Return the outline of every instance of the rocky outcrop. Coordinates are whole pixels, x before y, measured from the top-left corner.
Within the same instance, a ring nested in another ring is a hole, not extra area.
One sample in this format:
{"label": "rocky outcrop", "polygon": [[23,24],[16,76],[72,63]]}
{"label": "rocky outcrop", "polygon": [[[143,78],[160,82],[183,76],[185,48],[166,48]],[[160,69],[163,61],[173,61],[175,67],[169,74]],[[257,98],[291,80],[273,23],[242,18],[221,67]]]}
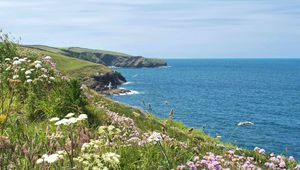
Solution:
{"label": "rocky outcrop", "polygon": [[118,85],[122,85],[121,84],[126,82],[126,80],[119,72],[113,71],[111,72],[99,74],[96,74],[84,77],[83,78],[83,84],[84,84],[88,87],[93,89],[99,92],[102,92],[107,91],[112,89],[116,89]]}
{"label": "rocky outcrop", "polygon": [[66,56],[67,54],[68,56],[77,58],[90,61],[96,63],[102,64],[107,66],[124,67],[138,68],[145,67],[155,67],[166,66],[167,64],[164,60],[151,58],[145,58],[141,56],[120,55],[116,54],[107,54],[99,52],[78,52],[72,51],[68,49],[63,50]]}

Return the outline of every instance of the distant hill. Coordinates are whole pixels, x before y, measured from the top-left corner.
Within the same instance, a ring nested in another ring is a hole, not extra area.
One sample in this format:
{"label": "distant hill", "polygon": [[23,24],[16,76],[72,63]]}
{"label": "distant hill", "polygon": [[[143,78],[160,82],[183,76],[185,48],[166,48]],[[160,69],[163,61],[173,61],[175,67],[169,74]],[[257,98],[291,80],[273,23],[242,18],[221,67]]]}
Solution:
{"label": "distant hill", "polygon": [[102,64],[99,64],[71,57],[67,55],[63,50],[56,48],[49,47],[43,46],[37,46],[40,48],[36,48],[25,46],[21,48],[26,48],[31,50],[43,56],[51,56],[55,62],[58,70],[62,73],[70,77],[77,78],[81,79],[84,84],[93,89],[97,91],[103,91],[107,90],[107,85],[112,84],[110,85],[114,88],[123,83],[127,81],[121,74]]}
{"label": "distant hill", "polygon": [[67,56],[84,60],[90,61],[90,62],[102,64],[107,66],[124,67],[131,67],[135,68],[146,67],[155,67],[166,66],[167,64],[164,60],[160,59],[152,58],[145,58],[141,56],[134,56],[118,52],[91,49],[76,47],[59,48],[40,45],[29,45],[25,47],[27,47],[46,51],[51,52],[58,53]]}

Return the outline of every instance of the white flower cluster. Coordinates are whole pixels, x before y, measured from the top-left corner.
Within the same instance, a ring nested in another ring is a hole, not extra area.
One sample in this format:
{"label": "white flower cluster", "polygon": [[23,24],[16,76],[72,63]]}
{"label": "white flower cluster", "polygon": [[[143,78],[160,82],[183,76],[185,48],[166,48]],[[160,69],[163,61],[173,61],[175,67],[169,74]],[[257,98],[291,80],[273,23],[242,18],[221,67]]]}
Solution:
{"label": "white flower cluster", "polygon": [[104,162],[114,165],[115,165],[119,164],[120,160],[119,162],[120,155],[119,155],[115,153],[110,152],[106,153],[102,155],[102,160],[103,158]]}
{"label": "white flower cluster", "polygon": [[[5,58],[6,66],[6,71],[11,72],[11,75],[12,79],[17,80],[21,80],[27,83],[31,83],[34,81],[48,81],[48,83],[49,83],[55,79],[49,70],[48,71],[45,67],[47,63],[43,63],[42,61],[38,60],[33,61],[27,58],[23,58],[15,57],[13,59],[7,58]],[[47,56],[48,60],[46,61],[51,61],[51,57]]]}
{"label": "white flower cluster", "polygon": [[154,131],[148,138],[147,141],[151,143],[156,143],[162,140],[163,140],[161,134],[157,132]]}
{"label": "white flower cluster", "polygon": [[73,124],[86,119],[88,118],[86,114],[81,114],[77,117],[72,117],[76,114],[72,113],[70,113],[66,115],[65,118],[64,118],[60,120],[59,118],[55,117],[50,119],[49,121],[51,122],[55,122],[55,125],[68,125]]}
{"label": "white flower cluster", "polygon": [[74,159],[76,161],[82,164],[86,169],[100,170],[108,170],[108,167],[111,167],[115,169],[115,167],[117,167],[120,162],[119,160],[120,156],[120,155],[110,152],[102,155],[101,155],[98,153],[86,153],[82,154],[78,157]]}
{"label": "white flower cluster", "polygon": [[64,155],[67,153],[64,151],[57,151],[56,153],[48,155],[49,154],[45,154],[35,162],[38,164],[40,164],[45,162],[50,164],[55,162],[64,158]]}
{"label": "white flower cluster", "polygon": [[103,142],[100,140],[93,140],[93,139],[88,143],[84,143],[81,148],[81,151],[84,152],[90,150],[96,151],[102,144],[103,146]]}

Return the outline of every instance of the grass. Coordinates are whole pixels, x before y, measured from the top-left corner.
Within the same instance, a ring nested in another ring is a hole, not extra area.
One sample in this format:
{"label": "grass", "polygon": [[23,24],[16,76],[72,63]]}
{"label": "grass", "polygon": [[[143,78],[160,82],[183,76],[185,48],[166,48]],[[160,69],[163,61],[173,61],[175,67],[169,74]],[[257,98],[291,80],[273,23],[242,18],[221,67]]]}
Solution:
{"label": "grass", "polygon": [[45,56],[46,55],[50,56],[53,58],[57,65],[57,69],[63,73],[76,77],[78,77],[81,75],[86,75],[98,73],[102,73],[111,72],[112,70],[104,65],[100,64],[93,63],[88,61],[70,57],[65,55],[63,51],[59,49],[45,46],[27,46],[31,48],[34,47],[33,50]]}

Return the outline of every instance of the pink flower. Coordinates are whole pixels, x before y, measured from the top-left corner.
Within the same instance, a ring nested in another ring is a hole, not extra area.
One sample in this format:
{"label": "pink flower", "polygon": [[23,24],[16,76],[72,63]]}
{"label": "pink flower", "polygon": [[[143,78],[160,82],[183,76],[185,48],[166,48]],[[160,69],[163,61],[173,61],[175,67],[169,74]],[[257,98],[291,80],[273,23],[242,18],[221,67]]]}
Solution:
{"label": "pink flower", "polygon": [[200,160],[199,157],[200,156],[195,156],[194,159],[195,162],[199,160]]}
{"label": "pink flower", "polygon": [[265,150],[263,149],[259,149],[258,153],[259,152],[261,154],[265,154]]}
{"label": "pink flower", "polygon": [[290,156],[289,159],[290,162],[294,162],[295,160],[293,156]]}
{"label": "pink flower", "polygon": [[284,168],[286,165],[284,161],[280,161],[279,166],[280,168]]}
{"label": "pink flower", "polygon": [[255,151],[259,151],[261,149],[259,147],[255,147],[254,150]]}

